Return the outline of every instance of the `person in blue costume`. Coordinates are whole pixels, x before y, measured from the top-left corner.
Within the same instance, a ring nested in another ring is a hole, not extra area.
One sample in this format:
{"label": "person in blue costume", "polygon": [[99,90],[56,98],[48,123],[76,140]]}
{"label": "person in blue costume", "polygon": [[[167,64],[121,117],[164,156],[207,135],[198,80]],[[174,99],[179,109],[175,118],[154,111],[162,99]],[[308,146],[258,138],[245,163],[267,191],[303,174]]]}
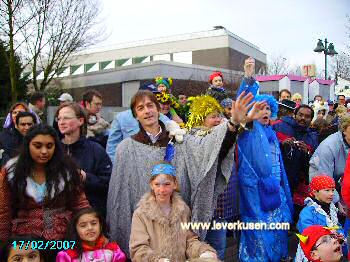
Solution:
{"label": "person in blue costume", "polygon": [[269,124],[271,116],[277,115],[278,108],[277,101],[271,96],[267,95],[255,96],[255,101],[266,101],[267,103],[263,110],[265,111],[262,117],[254,122],[252,130],[245,131],[238,137],[238,174],[239,184],[241,221],[245,223],[266,223],[267,228],[262,230],[242,230],[239,248],[239,259],[243,262],[247,261],[251,262],[256,261],[262,262],[266,261],[287,261],[288,257],[288,230],[269,230],[269,226],[273,223],[291,223],[293,208],[291,195],[276,134]]}

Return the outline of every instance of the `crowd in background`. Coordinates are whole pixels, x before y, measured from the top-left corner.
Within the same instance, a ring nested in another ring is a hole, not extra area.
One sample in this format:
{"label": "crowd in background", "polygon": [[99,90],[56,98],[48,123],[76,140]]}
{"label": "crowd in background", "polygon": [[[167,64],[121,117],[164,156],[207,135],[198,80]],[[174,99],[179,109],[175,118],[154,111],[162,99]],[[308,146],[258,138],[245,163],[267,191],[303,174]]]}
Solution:
{"label": "crowd in background", "polygon": [[[229,97],[222,72],[213,72],[209,77],[209,86],[206,93],[191,97],[181,94],[176,97],[172,94],[176,88],[171,78],[156,77],[153,83],[146,84],[133,96],[128,110],[118,113],[110,124],[101,115],[103,96],[96,90],[89,89],[77,103],[69,93],[62,93],[53,123],[44,123],[45,95],[37,91],[31,97],[29,103],[17,102],[10,108],[0,133],[0,238],[1,242],[0,261],[160,261],[224,261],[229,236],[237,242],[238,261],[347,261],[348,249],[346,242],[350,225],[350,161],[348,157],[350,145],[350,101],[338,94],[336,101],[323,99],[319,94],[309,104],[303,104],[303,97],[286,89],[280,90],[278,98],[267,94],[260,94],[259,83],[254,79],[255,61],[249,57],[244,64],[244,77],[234,97]],[[250,223],[290,223],[290,229],[243,230],[231,232],[226,228],[181,228],[182,223],[195,222],[212,224],[238,222]],[[75,245],[70,248],[40,250],[32,245],[25,249],[13,243],[33,243],[51,241],[74,241]],[[295,248],[291,248],[292,241],[296,242]]]}

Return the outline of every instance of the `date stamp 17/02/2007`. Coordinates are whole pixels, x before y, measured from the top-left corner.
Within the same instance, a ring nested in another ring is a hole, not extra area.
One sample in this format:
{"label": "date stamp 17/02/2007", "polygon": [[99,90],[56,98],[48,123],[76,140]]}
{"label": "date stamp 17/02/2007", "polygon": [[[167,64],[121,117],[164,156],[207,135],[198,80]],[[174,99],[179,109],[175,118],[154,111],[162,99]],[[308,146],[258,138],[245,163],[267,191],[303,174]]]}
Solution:
{"label": "date stamp 17/02/2007", "polygon": [[77,241],[59,240],[20,240],[18,241],[14,241],[13,240],[12,245],[14,249],[22,249],[26,250],[30,249],[35,250],[63,250],[74,249],[76,242]]}

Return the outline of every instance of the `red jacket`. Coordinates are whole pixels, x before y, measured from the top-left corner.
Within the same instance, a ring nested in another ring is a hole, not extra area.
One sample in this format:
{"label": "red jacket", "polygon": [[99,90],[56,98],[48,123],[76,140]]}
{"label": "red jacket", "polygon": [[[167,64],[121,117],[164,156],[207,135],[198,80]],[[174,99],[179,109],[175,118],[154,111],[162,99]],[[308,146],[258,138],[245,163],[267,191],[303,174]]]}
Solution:
{"label": "red jacket", "polygon": [[[348,155],[345,168],[344,173],[342,180],[341,192],[342,198],[347,207],[350,208],[350,154],[348,154]],[[350,213],[348,213],[348,217],[350,214]]]}
{"label": "red jacket", "polygon": [[74,200],[70,202],[66,201],[62,193],[57,195],[54,199],[40,203],[35,202],[33,198],[29,196],[27,197],[25,205],[14,214],[13,206],[11,202],[11,190],[6,171],[4,167],[0,173],[0,240],[6,241],[12,235],[30,235],[48,240],[59,240],[64,238],[67,227],[72,217],[74,211],[90,206],[84,192],[79,193]]}

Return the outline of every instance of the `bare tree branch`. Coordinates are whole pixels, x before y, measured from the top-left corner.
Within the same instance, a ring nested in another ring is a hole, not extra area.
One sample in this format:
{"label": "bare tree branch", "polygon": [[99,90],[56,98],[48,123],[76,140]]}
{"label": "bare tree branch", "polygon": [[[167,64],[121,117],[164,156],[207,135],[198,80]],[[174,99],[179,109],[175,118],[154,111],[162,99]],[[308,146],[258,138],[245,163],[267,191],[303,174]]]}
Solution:
{"label": "bare tree branch", "polygon": [[286,74],[290,71],[289,67],[290,67],[287,62],[287,61],[288,60],[281,55],[274,56],[276,55],[272,56],[271,56],[267,63],[267,74],[271,75]]}

